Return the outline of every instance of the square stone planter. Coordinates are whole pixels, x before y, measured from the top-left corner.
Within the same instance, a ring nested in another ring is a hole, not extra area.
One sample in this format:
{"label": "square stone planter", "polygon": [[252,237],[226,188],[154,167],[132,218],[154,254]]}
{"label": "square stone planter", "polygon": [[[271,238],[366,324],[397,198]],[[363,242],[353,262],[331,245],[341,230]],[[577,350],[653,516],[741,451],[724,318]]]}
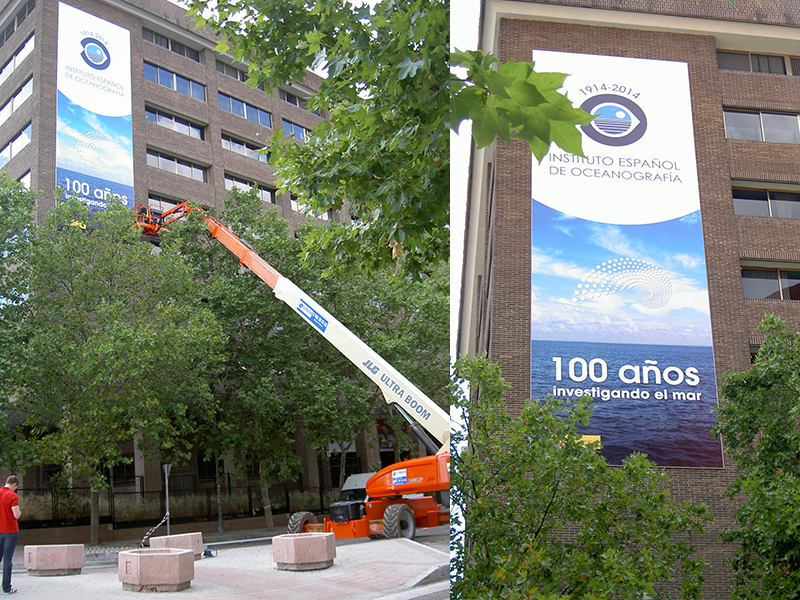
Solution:
{"label": "square stone planter", "polygon": [[175,535],[154,537],[150,538],[150,548],[168,548],[192,550],[194,554],[194,559],[198,560],[202,557],[203,547],[202,532],[179,534]]}
{"label": "square stone planter", "polygon": [[124,551],[119,553],[118,563],[119,577],[124,590],[143,592],[161,592],[178,591],[189,588],[194,575],[194,558],[192,550],[166,548],[160,549],[149,548]]}
{"label": "square stone planter", "polygon": [[300,571],[306,570],[323,569],[332,566],[336,554],[335,545],[335,537],[334,533],[312,532],[304,533],[280,535],[272,538],[272,549],[273,559],[278,569]]}
{"label": "square stone planter", "polygon": [[84,565],[85,551],[83,544],[66,544],[64,545],[27,545],[24,549],[24,563],[29,576],[59,576],[80,574]]}

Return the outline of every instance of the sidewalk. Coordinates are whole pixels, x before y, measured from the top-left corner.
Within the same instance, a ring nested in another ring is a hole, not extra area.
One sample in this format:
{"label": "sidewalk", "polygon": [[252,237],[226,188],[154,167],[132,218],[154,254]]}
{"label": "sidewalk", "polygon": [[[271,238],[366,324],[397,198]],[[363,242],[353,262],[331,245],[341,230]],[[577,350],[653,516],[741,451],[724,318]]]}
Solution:
{"label": "sidewalk", "polygon": [[[357,543],[337,541],[335,565],[325,570],[298,572],[277,570],[272,560],[272,548],[268,538],[252,539],[254,531],[204,536],[204,544],[215,552],[216,556],[195,561],[195,577],[189,589],[167,595],[178,599],[251,600],[267,598],[274,600],[370,600],[375,599],[400,600],[449,598],[449,553],[409,540],[364,540]],[[12,585],[19,590],[18,598],[34,598],[38,600],[84,600],[88,599],[133,600],[137,597],[134,592],[124,591],[118,579],[116,553],[124,547],[118,544],[88,549],[86,565],[80,575],[57,577],[31,577],[24,570],[22,548],[15,553]]]}

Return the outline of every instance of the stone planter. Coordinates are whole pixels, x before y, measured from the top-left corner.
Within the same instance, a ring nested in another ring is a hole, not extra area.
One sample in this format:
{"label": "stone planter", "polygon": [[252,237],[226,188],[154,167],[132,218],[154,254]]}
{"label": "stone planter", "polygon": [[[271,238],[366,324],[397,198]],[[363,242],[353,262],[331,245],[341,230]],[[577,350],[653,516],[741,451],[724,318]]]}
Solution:
{"label": "stone planter", "polygon": [[124,590],[143,592],[159,592],[180,591],[188,588],[194,576],[194,556],[191,550],[167,548],[159,549],[150,548],[125,551],[119,553],[118,563],[119,577]]}
{"label": "stone planter", "polygon": [[202,557],[203,547],[202,532],[192,533],[154,537],[150,538],[150,548],[167,548],[193,550],[194,555],[194,560],[198,560]]}
{"label": "stone planter", "polygon": [[272,549],[273,559],[278,569],[285,570],[301,571],[306,570],[324,569],[331,566],[336,555],[335,544],[335,537],[334,533],[310,532],[309,533],[289,534],[277,536],[272,539]]}
{"label": "stone planter", "polygon": [[80,574],[84,565],[85,550],[83,544],[66,544],[64,545],[27,545],[24,549],[24,563],[29,575],[34,576],[59,576]]}

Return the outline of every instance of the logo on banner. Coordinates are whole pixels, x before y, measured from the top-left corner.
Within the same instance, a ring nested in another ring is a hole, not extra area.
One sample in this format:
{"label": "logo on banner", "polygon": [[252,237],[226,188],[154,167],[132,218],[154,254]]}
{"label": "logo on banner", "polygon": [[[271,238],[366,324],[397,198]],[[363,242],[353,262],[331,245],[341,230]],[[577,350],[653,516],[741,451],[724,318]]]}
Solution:
{"label": "logo on banner", "polygon": [[105,70],[110,64],[110,54],[104,44],[96,38],[88,37],[80,41],[83,48],[81,56],[87,65],[97,70]]}
{"label": "logo on banner", "polygon": [[613,94],[602,94],[590,98],[581,105],[581,109],[597,117],[592,122],[581,127],[584,133],[593,140],[605,145],[618,147],[630,145],[641,139],[647,128],[647,119],[643,110],[629,98]]}

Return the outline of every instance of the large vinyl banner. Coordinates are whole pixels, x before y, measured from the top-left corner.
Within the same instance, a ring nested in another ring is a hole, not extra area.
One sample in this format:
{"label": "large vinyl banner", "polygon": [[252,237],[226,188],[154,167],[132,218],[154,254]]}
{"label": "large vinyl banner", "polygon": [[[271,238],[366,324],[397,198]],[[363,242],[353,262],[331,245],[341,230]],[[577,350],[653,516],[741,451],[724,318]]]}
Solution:
{"label": "large vinyl banner", "polygon": [[56,184],[65,190],[65,196],[73,193],[85,204],[96,210],[105,209],[110,196],[121,198],[130,208],[134,206],[131,104],[130,42],[128,30],[65,4],[59,2],[57,84]]}
{"label": "large vinyl banner", "polygon": [[533,398],[555,397],[571,399],[589,395],[594,401],[593,417],[583,433],[600,436],[603,455],[614,465],[633,451],[643,452],[661,466],[722,467],[721,441],[711,436],[717,399],[688,73],[686,63],[541,51],[532,53],[537,71],[568,73],[564,89],[571,101],[597,117],[591,124],[582,127],[584,158],[568,154],[555,147],[541,164],[532,159],[532,233],[531,378]]}

